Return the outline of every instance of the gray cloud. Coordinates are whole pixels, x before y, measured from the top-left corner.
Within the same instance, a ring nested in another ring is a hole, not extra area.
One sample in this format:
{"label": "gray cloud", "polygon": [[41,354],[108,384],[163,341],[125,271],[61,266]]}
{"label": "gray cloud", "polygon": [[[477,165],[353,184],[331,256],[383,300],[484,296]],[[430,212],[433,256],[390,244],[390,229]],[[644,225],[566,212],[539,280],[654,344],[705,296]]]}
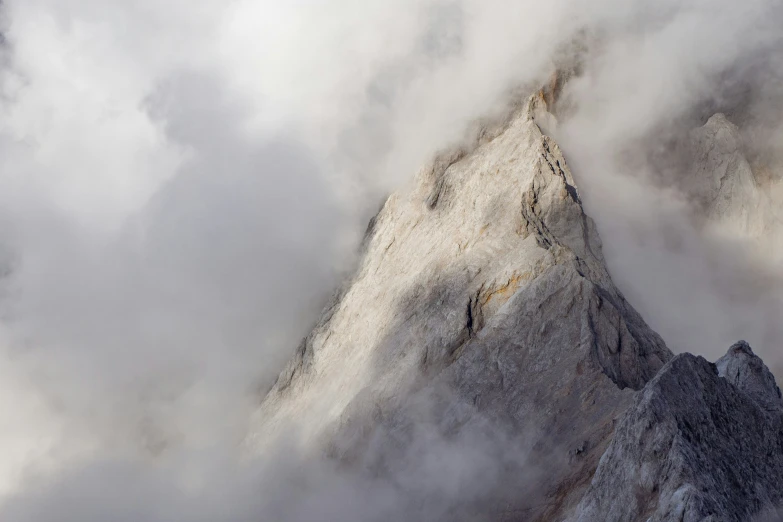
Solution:
{"label": "gray cloud", "polygon": [[[681,163],[661,168],[658,149],[720,109],[736,118],[758,158],[774,167],[780,159],[779,8],[771,1],[570,1],[393,0],[373,2],[169,1],[11,0],[4,3],[7,40],[3,55],[0,137],[0,243],[4,271],[0,333],[4,388],[0,418],[18,427],[1,442],[23,454],[43,445],[45,451],[0,470],[0,486],[17,492],[0,510],[10,521],[101,520],[124,513],[128,520],[281,520],[371,520],[393,515],[412,497],[394,485],[343,474],[328,464],[285,447],[268,462],[240,464],[237,448],[248,411],[307,328],[350,261],[365,221],[385,193],[409,181],[411,173],[434,151],[460,139],[475,118],[503,114],[512,88],[538,85],[547,79],[558,53],[580,33],[587,44],[580,75],[566,87],[558,135],[605,242],[608,261],[619,286],[674,349],[716,355],[741,336],[772,361],[782,343],[780,289],[772,260],[745,255],[745,243],[719,243],[704,234],[691,217],[692,209],[673,181],[683,174]],[[459,460],[475,474],[493,474],[492,448],[480,445],[474,459]],[[406,475],[440,478],[453,472],[437,466],[409,468]],[[426,446],[446,462],[465,447]],[[465,495],[465,476],[437,498]]]}
{"label": "gray cloud", "polygon": [[[92,452],[157,452],[172,445],[237,444],[246,414],[272,380],[331,292],[342,266],[337,254],[344,218],[323,172],[306,146],[284,130],[256,141],[242,133],[243,105],[230,99],[222,85],[207,74],[172,71],[141,101],[152,125],[159,125],[168,148],[185,151],[179,164],[136,210],[125,213],[119,225],[87,221],[83,213],[55,204],[32,182],[14,179],[13,171],[2,181],[22,184],[24,200],[10,201],[21,192],[5,193],[2,224],[7,274],[3,281],[3,356],[19,376],[19,388],[10,392],[38,397],[46,416],[55,418],[61,433],[44,459],[57,461]],[[30,423],[30,442],[50,425]],[[10,398],[3,406],[10,423],[18,406]],[[44,174],[69,176],[67,166]],[[96,156],[113,153],[96,149]],[[28,166],[9,164],[8,169]]]}
{"label": "gray cloud", "polygon": [[[675,351],[689,351],[717,358],[734,339],[747,338],[772,365],[778,363],[783,331],[775,318],[783,311],[779,257],[759,256],[750,237],[709,236],[692,216],[695,209],[679,189],[691,166],[675,159],[692,129],[701,126],[716,111],[726,112],[746,133],[746,156],[763,155],[780,187],[781,172],[773,160],[779,148],[770,138],[779,132],[778,88],[773,87],[783,50],[774,26],[781,17],[779,5],[761,1],[740,6],[730,2],[665,3],[656,23],[611,27],[601,33],[596,53],[589,54],[584,65],[586,73],[567,87],[566,96],[578,107],[564,123],[561,139],[574,164],[586,198],[588,212],[596,219],[606,245],[607,259],[617,283]],[[770,252],[780,248],[779,222],[760,238]],[[780,201],[774,183],[765,187],[773,201]]]}

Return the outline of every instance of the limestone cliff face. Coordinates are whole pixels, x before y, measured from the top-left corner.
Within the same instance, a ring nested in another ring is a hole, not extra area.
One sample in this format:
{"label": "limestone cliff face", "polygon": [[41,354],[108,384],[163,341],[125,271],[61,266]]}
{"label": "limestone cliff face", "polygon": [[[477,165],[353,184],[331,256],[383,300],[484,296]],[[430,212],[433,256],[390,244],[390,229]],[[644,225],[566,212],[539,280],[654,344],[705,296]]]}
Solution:
{"label": "limestone cliff face", "polygon": [[334,301],[262,403],[252,439],[259,448],[300,418],[308,421],[297,432],[307,447],[323,445],[344,461],[395,460],[387,455],[367,456],[380,432],[394,434],[413,421],[410,404],[428,403],[428,418],[442,434],[454,434],[479,419],[512,436],[524,437],[531,448],[530,462],[547,462],[535,493],[511,492],[486,509],[487,516],[517,520],[554,519],[577,503],[614,431],[614,420],[671,356],[669,350],[616,289],[604,265],[600,240],[591,219],[584,214],[575,182],[560,148],[540,127],[552,122],[541,95],[531,97],[509,122],[471,149],[442,155],[420,173],[413,188],[392,195],[369,226],[360,268]]}
{"label": "limestone cliff face", "polygon": [[692,143],[695,153],[695,163],[689,177],[687,185],[688,190],[703,208],[709,218],[723,223],[747,234],[759,234],[762,227],[762,217],[758,212],[761,195],[750,165],[743,154],[741,137],[738,128],[722,114],[716,114],[709,119],[705,125],[692,131]]}
{"label": "limestone cliff face", "polygon": [[[607,271],[594,223],[583,211],[578,189],[561,150],[545,130],[557,124],[541,94],[532,97],[502,126],[482,132],[474,145],[443,153],[419,173],[412,187],[392,195],[368,227],[357,272],[342,288],[261,403],[249,443],[260,452],[280,438],[296,438],[299,449],[325,455],[368,476],[389,476],[415,508],[395,517],[408,520],[491,521],[744,521],[783,501],[783,403],[773,376],[745,343],[737,344],[716,365],[688,354],[675,357],[616,289]],[[755,210],[764,199],[741,151],[735,126],[717,115],[693,136],[698,159],[689,188],[713,221],[723,220],[747,234],[761,233],[765,225]],[[475,483],[442,496],[431,484],[449,477],[427,474],[431,458],[455,461],[450,469],[459,469],[466,459]],[[446,455],[438,452],[446,445],[458,449]]]}

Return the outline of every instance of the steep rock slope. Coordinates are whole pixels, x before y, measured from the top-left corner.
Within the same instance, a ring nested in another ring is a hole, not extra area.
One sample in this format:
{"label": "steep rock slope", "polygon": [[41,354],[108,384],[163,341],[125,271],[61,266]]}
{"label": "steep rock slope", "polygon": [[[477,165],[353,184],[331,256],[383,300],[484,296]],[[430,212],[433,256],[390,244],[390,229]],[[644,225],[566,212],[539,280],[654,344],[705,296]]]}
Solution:
{"label": "steep rock slope", "polygon": [[679,355],[669,362],[635,399],[633,405],[624,416],[573,521],[617,521],[644,520],[652,522],[664,521],[739,522],[751,520],[766,510],[775,508],[783,498],[783,399],[771,373],[745,342],[739,342],[715,364],[689,354]]}
{"label": "steep rock slope", "polygon": [[693,163],[684,183],[684,189],[696,202],[709,222],[722,228],[731,237],[742,237],[755,240],[760,248],[760,252],[766,257],[779,261],[783,260],[783,214],[780,209],[780,192],[771,181],[763,182],[758,179],[764,177],[759,173],[755,173],[746,156],[740,129],[723,114],[714,114],[702,127],[692,130],[690,143]]}
{"label": "steep rock slope", "polygon": [[326,448],[342,461],[391,473],[415,441],[410,438],[423,417],[442,438],[458,438],[462,432],[483,426],[504,439],[525,439],[525,466],[538,469],[535,488],[516,483],[474,507],[488,520],[549,520],[564,516],[579,501],[613,433],[615,418],[630,404],[633,390],[642,389],[672,355],[613,285],[604,265],[599,238],[591,219],[584,214],[575,183],[558,145],[540,129],[553,123],[541,95],[533,96],[501,129],[483,134],[476,146],[444,154],[420,172],[413,188],[391,196],[369,227],[359,269],[331,304],[259,408],[250,443],[260,451],[279,437],[296,435],[303,450]]}
{"label": "steep rock slope", "polygon": [[750,165],[743,154],[741,137],[738,128],[722,114],[716,114],[709,119],[705,125],[693,131],[691,135],[695,154],[695,164],[689,177],[689,191],[703,207],[709,218],[729,224],[737,228],[739,232],[750,234],[760,234],[762,226],[762,217],[756,212],[762,198]]}

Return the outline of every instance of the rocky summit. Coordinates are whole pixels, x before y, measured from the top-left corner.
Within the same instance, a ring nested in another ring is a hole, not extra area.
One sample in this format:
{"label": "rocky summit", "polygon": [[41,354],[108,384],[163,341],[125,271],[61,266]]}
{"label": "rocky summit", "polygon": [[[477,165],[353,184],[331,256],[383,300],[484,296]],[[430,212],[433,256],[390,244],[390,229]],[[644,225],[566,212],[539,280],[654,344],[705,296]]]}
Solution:
{"label": "rocky summit", "polygon": [[[675,357],[614,285],[604,263],[598,231],[582,206],[579,191],[563,153],[546,130],[554,123],[542,93],[530,97],[504,123],[483,129],[473,143],[441,154],[420,172],[412,186],[389,197],[367,229],[357,270],[338,292],[257,410],[249,446],[261,453],[282,438],[294,439],[301,451],[322,455],[369,477],[388,477],[411,507],[396,514],[409,520],[556,521],[748,521],[783,501],[783,405],[774,377],[746,343],[737,344],[715,364],[686,353]],[[717,116],[693,136],[705,148],[704,168],[711,182],[693,189],[706,205],[723,216],[739,212],[743,228],[756,227],[737,199],[756,194],[750,169],[737,154],[730,125]],[[428,476],[431,455],[439,455],[457,475],[466,467],[470,488],[457,481],[454,494],[441,499],[443,477]]]}
{"label": "rocky summit", "polygon": [[715,365],[690,354],[676,355],[636,397],[619,424],[609,447],[603,457],[590,487],[571,521],[612,521],[635,520],[664,521],[732,521],[749,520],[780,503],[783,497],[783,399],[771,373],[745,342],[734,345]]}
{"label": "rocky summit", "polygon": [[781,231],[783,227],[783,213],[776,202],[769,195],[777,184],[755,173],[745,153],[740,129],[722,113],[714,114],[703,126],[691,131],[688,145],[692,163],[683,181],[684,192],[692,198],[709,224],[719,227],[734,237],[742,237],[752,239],[766,257],[779,261],[783,259]]}

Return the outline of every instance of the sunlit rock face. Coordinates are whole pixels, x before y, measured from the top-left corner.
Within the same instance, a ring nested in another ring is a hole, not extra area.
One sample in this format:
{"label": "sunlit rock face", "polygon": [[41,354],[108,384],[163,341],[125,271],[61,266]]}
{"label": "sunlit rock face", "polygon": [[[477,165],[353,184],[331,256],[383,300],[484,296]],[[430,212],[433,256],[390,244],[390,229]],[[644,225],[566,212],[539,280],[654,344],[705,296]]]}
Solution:
{"label": "sunlit rock face", "polygon": [[[675,357],[614,286],[604,263],[599,236],[592,220],[584,213],[578,189],[562,151],[549,133],[558,126],[542,92],[529,98],[504,123],[482,128],[473,143],[442,153],[420,171],[411,186],[391,196],[368,226],[357,271],[343,286],[259,406],[248,445],[257,453],[274,450],[281,439],[312,458],[327,458],[354,474],[391,485],[398,508],[377,520],[522,521],[745,521],[775,507],[783,498],[783,407],[774,377],[746,343],[737,343],[716,365],[686,353]],[[694,162],[682,186],[697,204],[706,222],[745,237],[764,238],[775,215],[743,152],[737,127],[719,114],[689,136]]]}
{"label": "sunlit rock face", "polygon": [[267,396],[257,414],[251,445],[260,451],[279,437],[295,434],[305,452],[325,449],[344,463],[395,474],[398,463],[406,461],[406,448],[418,446],[415,427],[424,425],[446,443],[479,437],[486,441],[487,483],[480,494],[464,499],[471,519],[549,520],[576,506],[613,434],[615,420],[672,354],[616,289],[604,265],[600,240],[592,220],[584,213],[576,184],[558,144],[541,130],[555,125],[541,95],[533,96],[501,126],[484,129],[475,144],[443,154],[420,172],[411,188],[392,195],[368,227],[360,268],[341,290]]}

